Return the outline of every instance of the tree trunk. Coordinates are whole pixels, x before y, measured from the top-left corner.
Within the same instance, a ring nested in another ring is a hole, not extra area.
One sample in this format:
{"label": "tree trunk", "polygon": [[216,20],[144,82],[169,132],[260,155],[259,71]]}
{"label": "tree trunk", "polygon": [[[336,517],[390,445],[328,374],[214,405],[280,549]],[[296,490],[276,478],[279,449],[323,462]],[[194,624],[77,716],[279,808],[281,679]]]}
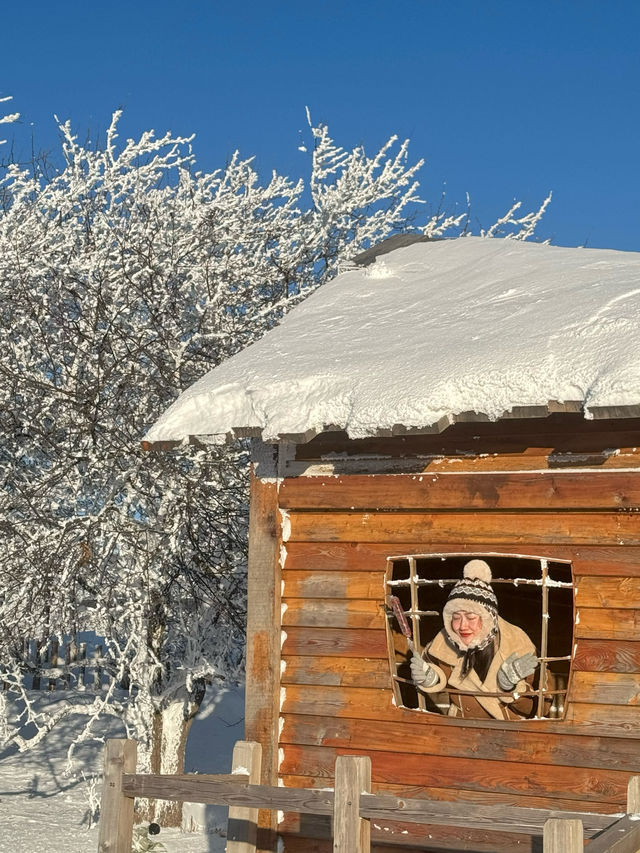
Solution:
{"label": "tree trunk", "polygon": [[[155,774],[184,774],[185,750],[188,733],[199,704],[188,700],[176,700],[161,711],[156,712],[153,718],[151,752],[148,758],[148,772]],[[139,801],[137,813],[141,822],[147,821],[157,823],[163,827],[180,827],[182,819],[182,803],[166,800],[152,800],[146,799]],[[141,772],[147,772],[146,768]]]}

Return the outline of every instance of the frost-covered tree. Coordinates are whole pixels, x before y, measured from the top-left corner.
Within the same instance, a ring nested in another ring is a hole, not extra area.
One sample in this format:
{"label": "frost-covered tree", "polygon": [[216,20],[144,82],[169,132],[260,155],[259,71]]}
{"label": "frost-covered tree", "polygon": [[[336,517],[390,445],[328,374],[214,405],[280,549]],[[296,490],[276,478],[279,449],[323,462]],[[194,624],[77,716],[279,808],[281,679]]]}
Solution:
{"label": "frost-covered tree", "polygon": [[[177,395],[208,370],[263,334],[293,305],[334,273],[339,261],[404,228],[418,201],[416,174],[423,163],[407,164],[407,146],[392,138],[372,158],[360,147],[348,152],[335,144],[325,126],[310,126],[313,141],[308,184],[275,174],[262,183],[250,161],[235,154],[224,168],[209,175],[196,170],[188,138],[147,134],[118,143],[116,112],[102,148],[89,150],[78,142],[68,123],[61,124],[64,164],[53,175],[9,165],[0,184],[0,520],[4,548],[0,554],[0,678],[22,694],[26,720],[34,724],[36,735],[25,741],[5,718],[6,738],[25,750],[38,743],[66,714],[86,715],[83,738],[91,738],[99,715],[116,715],[140,744],[141,767],[159,772],[181,772],[187,730],[207,685],[241,678],[244,639],[247,463],[244,446],[144,453],[139,445],[146,430]],[[72,637],[87,629],[104,636],[107,682],[93,700],[74,692],[54,713],[36,709],[22,683],[22,638]],[[464,218],[435,215],[420,227],[434,237],[461,226]],[[512,210],[500,225],[518,236],[531,227],[531,216],[516,220]],[[176,806],[161,802],[155,817],[166,823],[176,816]]]}

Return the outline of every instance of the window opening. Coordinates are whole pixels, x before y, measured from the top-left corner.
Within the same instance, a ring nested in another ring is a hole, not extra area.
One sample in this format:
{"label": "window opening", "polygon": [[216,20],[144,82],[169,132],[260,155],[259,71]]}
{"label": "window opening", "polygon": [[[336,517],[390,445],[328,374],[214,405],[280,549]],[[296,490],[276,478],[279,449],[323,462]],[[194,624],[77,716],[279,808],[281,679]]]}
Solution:
{"label": "window opening", "polygon": [[[439,714],[452,714],[452,704],[463,703],[468,696],[485,698],[488,694],[486,690],[459,690],[448,683],[440,692],[426,692],[416,687],[410,671],[412,648],[421,655],[443,628],[443,609],[452,590],[462,579],[465,565],[472,560],[485,560],[492,572],[490,586],[497,600],[497,611],[500,618],[523,631],[534,645],[538,664],[524,693],[513,692],[516,700],[528,697],[531,710],[518,719],[547,718],[560,719],[564,717],[573,642],[573,582],[570,562],[537,556],[465,553],[461,554],[427,554],[405,555],[388,558],[385,585],[386,591],[388,648],[396,702],[401,707]],[[496,687],[495,698],[505,695]]]}

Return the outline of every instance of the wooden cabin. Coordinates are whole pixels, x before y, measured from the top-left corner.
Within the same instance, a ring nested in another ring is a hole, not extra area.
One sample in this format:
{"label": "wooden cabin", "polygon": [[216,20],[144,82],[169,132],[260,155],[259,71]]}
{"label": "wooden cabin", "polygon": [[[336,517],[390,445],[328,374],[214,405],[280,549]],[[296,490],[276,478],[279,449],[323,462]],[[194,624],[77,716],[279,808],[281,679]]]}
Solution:
{"label": "wooden cabin", "polygon": [[[420,242],[388,252],[384,243],[296,308],[277,329],[193,386],[149,433],[149,442],[252,434],[246,737],[264,745],[264,784],[322,788],[331,786],[336,755],[370,755],[374,790],[472,804],[505,804],[609,813],[625,811],[627,778],[640,772],[640,361],[631,343],[640,340],[640,255],[467,238],[439,243]],[[533,714],[516,720],[450,717],[446,697],[419,692],[410,679],[408,639],[421,649],[442,626],[442,604],[472,556],[490,563],[500,615],[529,634],[540,660]],[[541,839],[499,832],[373,822],[373,850],[539,851]],[[329,819],[283,814],[270,827],[282,840],[264,841],[263,849],[321,853],[331,850]],[[411,629],[407,639],[391,606],[397,597]]]}

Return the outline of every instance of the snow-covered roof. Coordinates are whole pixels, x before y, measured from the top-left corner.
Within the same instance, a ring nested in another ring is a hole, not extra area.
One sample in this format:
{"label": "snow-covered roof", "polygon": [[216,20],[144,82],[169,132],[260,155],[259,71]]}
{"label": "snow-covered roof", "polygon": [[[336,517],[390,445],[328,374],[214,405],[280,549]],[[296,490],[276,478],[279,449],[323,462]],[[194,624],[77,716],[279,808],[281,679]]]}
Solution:
{"label": "snow-covered roof", "polygon": [[640,416],[640,253],[559,247],[505,240],[467,237],[437,242],[419,242],[376,257],[372,263],[344,272],[315,292],[263,338],[210,372],[184,392],[147,433],[147,442],[180,440],[190,436],[261,435],[264,440],[306,440],[327,428],[342,428],[353,438],[423,429],[436,431],[457,420],[543,415],[550,411],[584,411],[586,417]]}

